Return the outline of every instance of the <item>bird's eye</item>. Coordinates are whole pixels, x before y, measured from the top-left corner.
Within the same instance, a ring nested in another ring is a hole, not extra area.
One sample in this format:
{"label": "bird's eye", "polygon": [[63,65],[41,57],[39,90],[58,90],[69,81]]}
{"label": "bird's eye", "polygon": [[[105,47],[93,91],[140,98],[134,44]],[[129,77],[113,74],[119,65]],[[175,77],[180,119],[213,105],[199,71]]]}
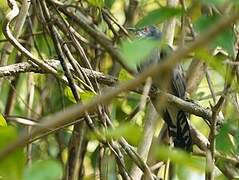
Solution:
{"label": "bird's eye", "polygon": [[146,26],[144,29],[144,32],[148,32],[149,30]]}

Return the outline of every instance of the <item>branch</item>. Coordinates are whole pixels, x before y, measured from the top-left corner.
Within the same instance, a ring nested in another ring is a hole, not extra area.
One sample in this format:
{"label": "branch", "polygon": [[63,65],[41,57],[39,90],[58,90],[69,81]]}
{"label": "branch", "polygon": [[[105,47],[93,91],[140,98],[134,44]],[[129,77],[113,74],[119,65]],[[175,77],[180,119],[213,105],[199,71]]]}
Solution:
{"label": "branch", "polygon": [[[42,69],[38,66],[28,62],[21,62],[23,63],[18,63],[10,65],[0,67],[0,78],[6,77],[9,76],[14,76],[20,73],[34,72],[37,73],[47,73],[49,72]],[[85,68],[82,68],[82,69],[87,76],[92,80],[94,80],[95,77],[100,83],[107,85],[111,85],[111,86],[117,83],[117,79],[115,77],[103,74],[103,73],[97,71],[93,71]],[[60,61],[58,60],[52,60],[54,59],[50,60],[44,61],[53,68],[58,70],[62,69],[61,66]],[[73,71],[73,67],[68,63],[67,65],[68,65],[70,70]]]}
{"label": "branch", "polygon": [[75,12],[59,1],[53,0],[47,0],[48,3],[54,6],[58,6],[57,7],[59,10],[60,11],[67,16],[73,21],[79,25],[85,32],[91,36],[101,45],[111,54],[111,56],[129,72],[133,73],[135,71],[128,66],[126,62],[121,55],[118,49],[117,48],[110,39],[95,26],[94,26],[92,21],[79,11],[77,13],[77,17]]}
{"label": "branch", "polygon": [[[212,119],[212,113],[210,109],[206,109],[199,105],[195,103],[189,102],[181,99],[173,95],[159,91],[157,93],[162,94],[166,98],[167,102],[173,104],[180,109],[195,115],[203,118],[209,121]],[[9,76],[14,76],[20,73],[34,72],[37,73],[48,73],[39,67],[35,66],[28,62],[21,62],[23,63],[19,63],[6,66],[0,67],[0,78],[1,78]],[[86,68],[82,68],[82,71],[92,80],[97,79],[97,81],[103,84],[111,86],[115,85],[118,81],[117,78],[114,77],[97,71],[93,71]],[[56,60],[47,60],[46,63],[55,69],[61,69],[60,61]],[[218,118],[218,122],[223,122],[223,120],[219,115]],[[73,71],[72,65],[68,64],[70,70]],[[154,95],[157,96],[156,94]]]}
{"label": "branch", "polygon": [[46,71],[51,73],[55,75],[58,78],[62,80],[66,83],[68,83],[65,77],[60,77],[57,72],[57,71],[47,64],[40,59],[39,59],[36,57],[30,52],[21,44],[19,42],[13,35],[10,29],[10,25],[13,20],[18,16],[19,12],[18,6],[15,0],[8,0],[9,4],[10,8],[11,6],[11,10],[6,16],[6,17],[3,22],[3,33],[5,36],[15,48],[19,50],[22,54],[29,58],[32,63],[37,65]]}
{"label": "branch", "polygon": [[[154,135],[157,122],[158,118],[158,114],[151,103],[150,102],[148,113],[146,114],[144,128],[143,137],[138,147],[137,151],[144,162],[147,162],[150,149]],[[131,175],[134,180],[140,180],[143,174],[141,170],[135,165],[133,167],[131,171]]]}
{"label": "branch", "polygon": [[[14,27],[13,32],[12,31],[14,37],[17,38],[19,37],[26,19],[31,2],[27,0],[23,0],[22,3],[20,11],[18,9],[16,4],[15,4],[16,6],[12,6],[14,7],[14,12],[15,12],[17,16],[16,18],[16,22]],[[1,60],[0,63],[1,65],[5,65],[7,62],[7,58],[8,58],[10,53],[13,49],[13,45],[11,43],[7,42],[2,48]]]}
{"label": "branch", "polygon": [[[158,91],[159,95],[163,96],[165,97],[167,102],[174,105],[178,108],[189,113],[203,118],[207,120],[208,120],[207,123],[209,122],[210,123],[212,117],[212,113],[210,109],[204,108],[201,106],[195,103],[189,102],[181,99],[173,95],[166,93]],[[223,118],[219,116],[216,117],[219,125],[220,124],[223,122]]]}
{"label": "branch", "polygon": [[234,22],[239,18],[239,12],[230,16],[223,17],[208,30],[193,42],[183,47],[180,47],[160,64],[150,66],[148,69],[134,79],[126,82],[113,89],[104,91],[101,95],[98,95],[87,104],[77,104],[68,108],[63,111],[57,112],[56,114],[50,115],[40,120],[42,122],[42,126],[40,127],[33,128],[31,134],[29,135],[25,132],[21,135],[20,135],[18,139],[11,143],[6,147],[1,149],[0,154],[0,159],[5,157],[17,149],[26,145],[31,138],[39,134],[46,132],[50,128],[55,128],[74,121],[76,118],[81,116],[86,111],[90,112],[94,111],[98,104],[103,104],[108,102],[118,95],[120,93],[130,90],[134,89],[142,83],[149,76],[155,77],[160,72],[166,72],[170,69],[174,67],[176,63],[177,63],[189,53],[197,48],[205,45],[217,35],[221,32],[227,27]]}

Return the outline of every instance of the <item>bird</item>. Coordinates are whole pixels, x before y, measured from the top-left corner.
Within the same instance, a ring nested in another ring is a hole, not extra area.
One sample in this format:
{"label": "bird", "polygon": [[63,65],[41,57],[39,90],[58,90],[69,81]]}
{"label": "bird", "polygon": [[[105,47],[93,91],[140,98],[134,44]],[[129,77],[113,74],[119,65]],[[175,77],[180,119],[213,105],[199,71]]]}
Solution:
{"label": "bird", "polygon": [[[167,104],[161,111],[160,113],[167,126],[169,137],[171,137],[174,145],[174,147],[182,149],[191,153],[192,149],[192,139],[190,131],[189,120],[189,114],[186,112],[172,105]],[[178,65],[172,69],[169,73],[170,79],[168,87],[166,91],[171,94],[176,96],[184,100],[186,99],[186,83],[181,65]],[[167,46],[157,47],[142,61],[137,66],[137,70],[139,74],[150,66],[150,65],[159,63],[163,61],[173,50],[170,46],[166,45]],[[128,30],[133,31],[133,32],[137,38],[142,39],[147,39],[151,40],[162,41],[163,36],[160,30],[156,26],[147,26],[139,28],[133,28]],[[165,81],[164,77],[157,77],[156,76],[157,80],[153,80],[152,86],[160,89],[161,87],[160,82]],[[151,98],[152,103],[155,105],[157,103],[153,102],[158,99]]]}

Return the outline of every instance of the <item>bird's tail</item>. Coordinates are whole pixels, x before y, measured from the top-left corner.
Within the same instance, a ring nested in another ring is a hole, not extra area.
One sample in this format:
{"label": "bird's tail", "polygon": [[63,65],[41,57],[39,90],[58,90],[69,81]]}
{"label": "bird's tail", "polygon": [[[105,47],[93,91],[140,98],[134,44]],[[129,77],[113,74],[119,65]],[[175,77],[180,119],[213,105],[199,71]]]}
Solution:
{"label": "bird's tail", "polygon": [[187,113],[183,111],[179,111],[177,114],[177,117],[176,126],[171,124],[172,125],[168,124],[168,126],[169,136],[172,137],[174,144],[175,147],[186,150],[187,151],[192,151],[192,139],[190,131],[190,128],[188,120],[188,113]]}

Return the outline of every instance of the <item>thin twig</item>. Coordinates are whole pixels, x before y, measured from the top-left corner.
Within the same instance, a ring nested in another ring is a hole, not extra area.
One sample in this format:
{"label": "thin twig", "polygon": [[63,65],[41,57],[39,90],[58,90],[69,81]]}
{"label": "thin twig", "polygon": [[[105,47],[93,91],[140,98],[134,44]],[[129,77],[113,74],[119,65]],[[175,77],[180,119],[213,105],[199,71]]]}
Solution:
{"label": "thin twig", "polygon": [[[189,53],[195,49],[206,44],[211,40],[219,33],[239,18],[239,12],[230,16],[224,17],[220,20],[213,26],[207,31],[199,37],[193,42],[187,45],[182,48],[180,48],[173,53],[164,61],[160,64],[151,66],[144,72],[136,77],[136,78],[121,85],[120,86],[106,92],[101,95],[95,97],[93,100],[86,104],[78,104],[66,109],[64,112],[59,112],[54,115],[51,115],[42,119],[42,126],[40,127],[33,128],[31,135],[32,138],[39,134],[46,132],[48,128],[58,127],[67,123],[71,122],[78,117],[82,115],[86,111],[94,111],[98,104],[109,102],[113,98],[120,93],[136,87],[141,83],[149,76],[156,76],[159,71],[166,71],[170,69],[184,57]],[[27,143],[30,137],[25,133],[24,133],[15,141],[11,143],[0,151],[0,158],[5,157],[17,149],[17,148],[22,147]]]}

